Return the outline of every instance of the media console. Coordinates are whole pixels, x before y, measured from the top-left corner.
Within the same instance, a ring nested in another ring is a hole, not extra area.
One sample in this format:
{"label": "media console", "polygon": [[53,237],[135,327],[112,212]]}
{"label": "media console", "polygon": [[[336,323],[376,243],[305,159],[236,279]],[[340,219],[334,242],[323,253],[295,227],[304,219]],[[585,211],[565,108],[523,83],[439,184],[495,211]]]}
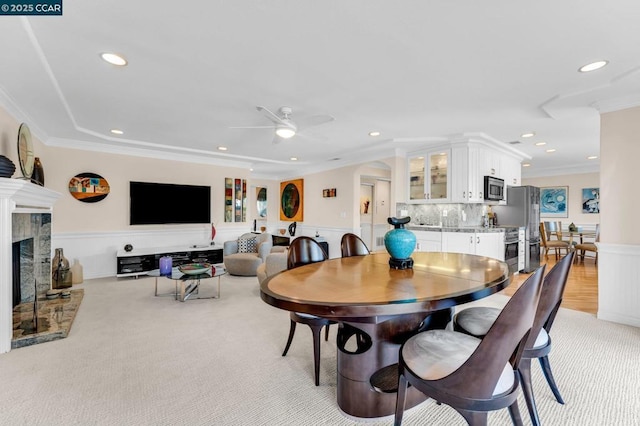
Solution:
{"label": "media console", "polygon": [[125,277],[145,275],[150,271],[159,268],[159,259],[164,256],[170,256],[173,260],[173,266],[177,266],[196,261],[214,264],[218,264],[223,262],[223,248],[220,246],[186,246],[168,247],[136,249],[128,252],[124,250],[117,250],[117,272],[116,277]]}

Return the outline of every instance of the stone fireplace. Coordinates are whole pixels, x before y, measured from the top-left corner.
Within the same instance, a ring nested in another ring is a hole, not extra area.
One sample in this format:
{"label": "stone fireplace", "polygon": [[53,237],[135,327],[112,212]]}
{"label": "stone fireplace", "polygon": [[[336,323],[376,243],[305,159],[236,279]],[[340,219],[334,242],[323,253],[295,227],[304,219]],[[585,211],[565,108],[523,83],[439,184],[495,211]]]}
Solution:
{"label": "stone fireplace", "polygon": [[21,301],[32,301],[35,295],[50,288],[51,283],[50,268],[51,246],[51,215],[54,203],[62,195],[58,193],[25,180],[0,178],[0,354],[10,351],[13,332],[13,255],[15,248],[14,243],[18,243],[17,250],[20,254],[20,277]]}
{"label": "stone fireplace", "polygon": [[12,288],[16,289],[20,297],[18,301],[14,290],[13,299],[13,304],[33,302],[36,295],[40,295],[50,289],[51,253],[51,213],[13,213],[12,218],[12,236],[13,266],[12,271],[14,284]]}

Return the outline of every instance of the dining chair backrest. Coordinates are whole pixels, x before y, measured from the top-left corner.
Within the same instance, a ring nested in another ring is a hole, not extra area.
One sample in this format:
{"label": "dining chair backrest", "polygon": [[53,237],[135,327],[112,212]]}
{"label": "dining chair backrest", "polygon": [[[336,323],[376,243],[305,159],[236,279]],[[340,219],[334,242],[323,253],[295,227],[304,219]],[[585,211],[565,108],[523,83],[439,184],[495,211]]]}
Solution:
{"label": "dining chair backrest", "polygon": [[595,233],[595,242],[600,242],[600,228],[599,224],[596,224]]}
{"label": "dining chair backrest", "polygon": [[456,395],[464,398],[485,399],[491,399],[496,385],[507,362],[511,363],[514,371],[518,365],[534,320],[541,291],[543,277],[546,264],[536,269],[514,294],[501,311],[498,317],[473,353],[460,368],[450,375],[438,380],[446,392],[447,388],[458,393]]}
{"label": "dining chair backrest", "polygon": [[547,244],[546,245],[548,238],[545,223],[546,222],[540,222],[539,230],[540,232],[541,245],[546,248]]}
{"label": "dining chair backrest", "polygon": [[290,244],[288,252],[287,265],[287,269],[293,269],[297,267],[312,263],[320,262],[326,260],[328,257],[326,253],[319,243],[312,238],[303,236],[301,236],[293,240]]}
{"label": "dining chair backrest", "polygon": [[562,222],[560,221],[545,221],[544,224],[545,224],[545,228],[547,232],[547,239],[550,240],[552,235],[555,235],[558,240],[562,240]]}
{"label": "dining chair backrest", "polygon": [[575,251],[571,251],[560,260],[554,266],[547,274],[544,279],[541,294],[532,328],[525,347],[532,348],[542,328],[549,332],[561,303],[571,266],[575,255]]}
{"label": "dining chair backrest", "polygon": [[342,236],[341,243],[341,251],[342,257],[361,256],[371,254],[365,243],[356,235],[352,233],[347,233]]}

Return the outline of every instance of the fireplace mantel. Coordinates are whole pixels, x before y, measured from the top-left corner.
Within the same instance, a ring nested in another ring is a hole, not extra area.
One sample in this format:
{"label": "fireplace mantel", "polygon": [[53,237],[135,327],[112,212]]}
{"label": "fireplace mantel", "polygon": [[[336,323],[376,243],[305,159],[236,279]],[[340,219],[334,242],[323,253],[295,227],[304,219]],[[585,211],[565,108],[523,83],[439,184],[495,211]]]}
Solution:
{"label": "fireplace mantel", "polygon": [[32,183],[27,180],[0,178],[0,353],[8,352],[11,348],[12,330],[12,270],[11,266],[12,254],[12,213],[43,213],[52,212],[54,204],[62,194]]}

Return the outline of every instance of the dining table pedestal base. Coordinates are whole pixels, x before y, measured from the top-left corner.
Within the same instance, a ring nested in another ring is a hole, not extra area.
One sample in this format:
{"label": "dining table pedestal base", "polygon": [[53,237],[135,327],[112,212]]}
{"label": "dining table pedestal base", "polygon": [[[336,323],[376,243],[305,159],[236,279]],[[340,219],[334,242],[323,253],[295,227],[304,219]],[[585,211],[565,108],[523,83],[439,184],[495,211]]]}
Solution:
{"label": "dining table pedestal base", "polygon": [[[370,379],[375,373],[387,366],[398,363],[399,350],[402,343],[419,331],[424,319],[429,315],[425,313],[377,317],[378,323],[340,322],[337,341],[337,402],[342,411],[351,416],[363,418],[376,418],[394,414],[397,394],[395,390],[385,392],[375,388]],[[408,390],[405,408],[410,408],[428,399],[424,394],[411,387]]]}

